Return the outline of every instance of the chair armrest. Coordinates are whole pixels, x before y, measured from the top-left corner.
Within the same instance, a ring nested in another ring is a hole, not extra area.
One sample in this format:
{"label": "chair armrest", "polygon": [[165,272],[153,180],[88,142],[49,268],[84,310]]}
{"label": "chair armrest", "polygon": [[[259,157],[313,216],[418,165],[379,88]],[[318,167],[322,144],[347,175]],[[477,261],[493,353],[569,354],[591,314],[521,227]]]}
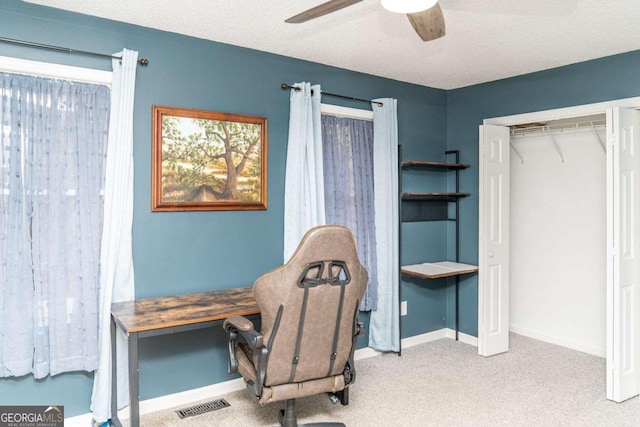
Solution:
{"label": "chair armrest", "polygon": [[240,340],[240,342],[246,342],[249,347],[253,349],[263,346],[263,337],[259,332],[255,331],[253,323],[249,320],[240,316],[235,316],[225,320],[222,327],[227,331],[228,335],[231,331],[239,335],[235,338]]}
{"label": "chair armrest", "polygon": [[225,320],[223,323],[223,328],[227,333],[229,341],[228,344],[228,373],[233,374],[238,372],[238,361],[236,355],[236,349],[239,343],[244,342],[252,349],[262,347],[263,343],[263,336],[254,329],[254,325],[250,320],[240,316],[235,316]]}
{"label": "chair armrest", "polygon": [[239,316],[234,316],[224,320],[223,327],[226,331],[229,327],[233,327],[237,329],[243,331],[247,331],[255,328],[253,324],[249,319]]}

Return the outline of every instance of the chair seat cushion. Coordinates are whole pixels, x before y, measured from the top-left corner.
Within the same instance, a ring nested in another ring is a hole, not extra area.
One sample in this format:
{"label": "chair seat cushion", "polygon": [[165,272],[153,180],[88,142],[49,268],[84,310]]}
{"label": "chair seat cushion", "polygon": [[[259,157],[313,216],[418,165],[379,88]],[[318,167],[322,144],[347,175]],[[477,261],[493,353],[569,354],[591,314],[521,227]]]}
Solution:
{"label": "chair seat cushion", "polygon": [[[288,383],[279,385],[263,387],[262,395],[260,396],[259,403],[264,404],[296,398],[309,396],[327,392],[331,392],[335,393],[344,389],[345,385],[344,375],[340,374],[334,376],[311,380],[298,383]],[[238,362],[238,369],[240,373],[246,381],[256,382],[257,376],[253,360],[253,352],[245,343],[239,343],[236,353]]]}
{"label": "chair seat cushion", "polygon": [[268,387],[264,387],[262,395],[259,400],[259,404],[264,404],[314,395],[327,392],[337,392],[343,390],[345,386],[344,376],[342,374],[334,376],[306,381],[299,383],[291,383]]}

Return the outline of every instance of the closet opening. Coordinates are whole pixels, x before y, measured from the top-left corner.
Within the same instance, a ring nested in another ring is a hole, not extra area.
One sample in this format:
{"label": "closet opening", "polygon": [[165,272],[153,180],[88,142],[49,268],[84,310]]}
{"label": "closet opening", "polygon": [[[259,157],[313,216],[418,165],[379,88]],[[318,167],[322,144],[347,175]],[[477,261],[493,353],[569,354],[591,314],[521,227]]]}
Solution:
{"label": "closet opening", "polygon": [[483,120],[479,130],[479,198],[478,353],[487,356],[509,351],[509,330],[542,340],[596,355],[606,357],[606,398],[619,402],[638,395],[640,389],[640,268],[640,97]]}
{"label": "closet opening", "polygon": [[606,114],[595,115],[510,126],[510,249],[510,298],[509,305],[510,331],[529,337],[606,358],[606,197]]}

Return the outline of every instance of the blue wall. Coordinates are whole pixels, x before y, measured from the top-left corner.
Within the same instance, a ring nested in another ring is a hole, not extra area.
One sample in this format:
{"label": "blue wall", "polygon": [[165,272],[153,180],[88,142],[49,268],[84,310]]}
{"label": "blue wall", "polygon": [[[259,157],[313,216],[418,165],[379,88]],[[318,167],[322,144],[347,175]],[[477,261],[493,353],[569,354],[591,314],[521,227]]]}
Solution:
{"label": "blue wall", "polygon": [[[463,200],[461,207],[461,258],[463,262],[478,263],[478,126],[482,124],[483,119],[626,98],[640,96],[640,51],[628,53],[498,81],[464,88],[447,92],[447,139],[449,149],[461,149],[462,162],[471,164],[472,168],[461,174],[461,191],[472,193],[472,197]],[[470,276],[461,285],[461,314],[460,325],[462,332],[477,336],[477,276]]]}
{"label": "blue wall", "polygon": [[[117,52],[124,47],[138,51],[151,62],[148,67],[138,69],[134,117],[135,202],[133,237],[136,290],[136,298],[186,293],[250,285],[262,272],[282,264],[284,182],[289,103],[289,93],[280,89],[280,83],[306,81],[321,84],[326,91],[365,98],[392,97],[398,99],[399,136],[408,157],[439,159],[446,148],[447,92],[256,51],[47,8],[14,0],[3,0],[0,4],[0,36],[105,53]],[[159,105],[263,116],[268,117],[268,209],[264,211],[150,213],[151,105]],[[228,380],[223,330],[218,328],[144,340],[140,342],[141,399],[147,399]],[[5,404],[56,404],[65,406],[65,415],[71,416],[88,412],[93,374],[67,373],[37,382],[31,377],[0,379],[0,403]],[[410,314],[403,319],[403,337],[442,328],[445,324],[445,294],[440,284],[430,288],[405,283],[404,298],[410,300]],[[0,55],[110,70],[109,61],[0,44]],[[445,255],[446,231],[442,225],[425,226],[425,237],[405,240],[404,253],[419,253],[437,260]],[[368,106],[326,98],[325,102],[360,108]],[[358,345],[366,345],[366,336]]]}

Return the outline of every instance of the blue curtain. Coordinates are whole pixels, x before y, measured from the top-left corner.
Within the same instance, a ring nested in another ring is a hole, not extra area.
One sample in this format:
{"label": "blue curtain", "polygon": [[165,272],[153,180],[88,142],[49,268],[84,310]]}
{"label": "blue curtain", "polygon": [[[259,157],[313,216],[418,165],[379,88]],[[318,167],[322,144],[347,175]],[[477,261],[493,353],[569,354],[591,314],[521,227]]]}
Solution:
{"label": "blue curtain", "polygon": [[374,115],[374,151],[375,193],[376,233],[379,287],[378,292],[378,309],[371,313],[369,335],[369,346],[377,350],[398,352],[400,347],[399,300],[399,228],[398,205],[399,201],[398,188],[398,144],[397,101],[391,98],[375,99],[372,106]]}
{"label": "blue curtain", "polygon": [[323,150],[326,223],[331,224],[339,224],[351,229],[355,237],[359,256],[369,275],[369,282],[360,309],[365,311],[377,309],[377,273],[374,198],[373,155],[373,125],[371,121],[327,115],[322,115],[322,144]]}
{"label": "blue curtain", "polygon": [[320,116],[321,90],[319,85],[312,86],[305,81],[294,85],[299,90],[291,90],[290,99],[290,111],[285,183],[284,226],[284,261],[287,262],[295,251],[305,233],[312,227],[325,224],[324,190],[322,148]]}
{"label": "blue curtain", "polygon": [[[113,68],[108,145],[105,168],[104,221],[100,257],[100,278],[98,331],[99,335],[99,354],[98,367],[94,375],[93,392],[91,398],[91,409],[93,413],[93,425],[101,425],[111,417],[111,387],[114,376],[117,385],[118,409],[129,404],[129,385],[126,370],[120,368],[112,378],[111,362],[110,310],[113,302],[132,301],[135,296],[134,269],[132,251],[132,231],[134,198],[133,127],[133,116],[138,52],[126,49],[115,54],[123,59],[112,59]],[[128,358],[128,351],[124,334],[116,333],[116,366],[125,366]]]}
{"label": "blue curtain", "polygon": [[0,242],[0,377],[9,377],[32,373],[37,378],[73,370],[94,370],[97,365],[98,344],[97,340],[98,286],[103,204],[104,167],[107,143],[110,105],[110,89],[104,86],[5,73],[0,73]]}

